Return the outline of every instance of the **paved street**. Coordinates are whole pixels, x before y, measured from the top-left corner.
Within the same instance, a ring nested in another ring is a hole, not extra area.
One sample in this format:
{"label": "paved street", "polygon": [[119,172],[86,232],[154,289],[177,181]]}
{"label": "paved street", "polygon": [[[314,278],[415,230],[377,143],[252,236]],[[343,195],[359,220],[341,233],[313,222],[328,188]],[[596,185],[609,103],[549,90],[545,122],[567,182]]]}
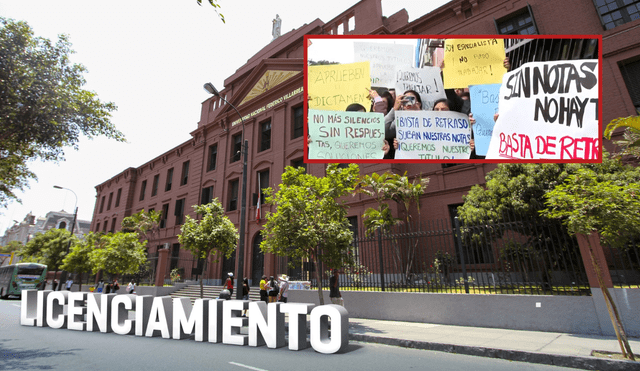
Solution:
{"label": "paved street", "polygon": [[347,352],[342,354],[326,355],[318,353],[310,348],[302,351],[291,351],[286,348],[275,349],[246,347],[220,344],[200,343],[193,340],[173,340],[75,331],[58,329],[19,326],[20,300],[0,300],[0,370],[36,370],[40,369],[67,370],[132,370],[136,369],[175,370],[187,369],[240,370],[314,370],[322,369],[381,370],[571,370],[565,368],[438,352],[351,341]]}

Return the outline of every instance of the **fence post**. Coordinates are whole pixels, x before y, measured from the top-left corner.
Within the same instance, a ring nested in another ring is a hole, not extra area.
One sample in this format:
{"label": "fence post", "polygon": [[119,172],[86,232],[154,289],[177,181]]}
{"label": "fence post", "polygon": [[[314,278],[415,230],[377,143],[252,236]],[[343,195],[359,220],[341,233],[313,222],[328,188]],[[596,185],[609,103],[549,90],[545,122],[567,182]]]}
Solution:
{"label": "fence post", "polygon": [[377,231],[378,239],[379,260],[380,264],[380,269],[381,287],[381,291],[385,291],[384,265],[383,254],[382,244],[381,231],[381,227],[378,227]]}
{"label": "fence post", "polygon": [[460,223],[457,215],[454,219],[455,227],[456,238],[458,246],[460,250],[460,261],[462,266],[463,282],[464,280],[465,291],[468,295],[469,291],[469,284],[468,286],[466,267],[464,257],[464,250],[462,244],[461,238]]}

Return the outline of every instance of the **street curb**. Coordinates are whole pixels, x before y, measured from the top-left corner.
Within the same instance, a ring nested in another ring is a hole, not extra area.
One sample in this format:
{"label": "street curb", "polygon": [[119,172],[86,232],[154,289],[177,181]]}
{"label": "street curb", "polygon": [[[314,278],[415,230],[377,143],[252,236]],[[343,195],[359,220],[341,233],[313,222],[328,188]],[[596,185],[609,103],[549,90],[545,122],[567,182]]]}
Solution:
{"label": "street curb", "polygon": [[508,350],[471,346],[453,345],[422,341],[407,340],[359,334],[349,333],[349,340],[410,348],[476,356],[503,359],[513,361],[550,365],[587,370],[610,370],[615,371],[638,370],[640,367],[640,363],[631,361],[600,359],[602,358],[559,355],[542,353]]}

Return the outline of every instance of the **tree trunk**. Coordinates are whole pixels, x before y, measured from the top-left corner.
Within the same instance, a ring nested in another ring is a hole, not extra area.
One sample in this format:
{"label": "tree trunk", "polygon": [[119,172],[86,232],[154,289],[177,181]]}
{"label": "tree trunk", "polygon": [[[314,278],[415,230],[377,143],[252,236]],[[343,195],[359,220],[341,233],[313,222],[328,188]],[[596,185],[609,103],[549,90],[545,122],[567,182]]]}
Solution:
{"label": "tree trunk", "polygon": [[203,264],[203,268],[201,272],[200,273],[200,297],[202,300],[203,296],[203,282],[204,266],[205,265],[209,255],[209,253],[208,252],[205,256],[205,264]]}
{"label": "tree trunk", "polygon": [[318,285],[318,289],[319,301],[320,305],[324,305],[324,299],[322,289],[322,284],[320,268],[318,262],[317,255],[318,251],[316,246],[316,251],[313,255],[312,257],[315,268],[317,285]]}
{"label": "tree trunk", "polygon": [[78,278],[79,290],[81,293],[82,289],[82,283],[83,273],[78,273],[79,280]]}
{"label": "tree trunk", "polygon": [[589,249],[592,265],[596,273],[597,278],[605,300],[607,307],[622,353],[625,358],[635,361],[635,359],[630,346],[616,306],[611,296],[609,291],[604,282],[600,268],[593,253],[590,243],[589,244]]}

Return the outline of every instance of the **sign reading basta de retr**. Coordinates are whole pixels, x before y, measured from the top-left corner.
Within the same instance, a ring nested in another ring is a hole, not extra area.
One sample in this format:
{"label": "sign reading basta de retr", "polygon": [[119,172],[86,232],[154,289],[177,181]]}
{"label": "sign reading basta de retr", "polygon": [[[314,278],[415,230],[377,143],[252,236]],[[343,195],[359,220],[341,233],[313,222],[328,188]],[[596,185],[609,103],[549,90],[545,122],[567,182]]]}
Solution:
{"label": "sign reading basta de retr", "polygon": [[[22,298],[20,325],[33,326],[118,334],[179,339],[194,337],[195,341],[237,345],[260,346],[265,345],[269,348],[285,347],[285,314],[288,314],[288,349],[293,350],[307,349],[307,315],[309,315],[310,345],[317,352],[328,354],[344,351],[348,345],[348,312],[344,307],[336,305],[317,305],[304,303],[265,303],[261,301],[209,299],[196,299],[194,304],[187,298],[162,297],[89,293],[84,292],[23,290]],[[248,335],[240,334],[240,328],[248,326]],[[241,312],[248,309],[249,317],[241,317]],[[134,319],[129,319],[129,311],[135,311]],[[63,313],[64,304],[68,306],[67,313]],[[331,337],[328,330],[329,320],[331,324]]]}

